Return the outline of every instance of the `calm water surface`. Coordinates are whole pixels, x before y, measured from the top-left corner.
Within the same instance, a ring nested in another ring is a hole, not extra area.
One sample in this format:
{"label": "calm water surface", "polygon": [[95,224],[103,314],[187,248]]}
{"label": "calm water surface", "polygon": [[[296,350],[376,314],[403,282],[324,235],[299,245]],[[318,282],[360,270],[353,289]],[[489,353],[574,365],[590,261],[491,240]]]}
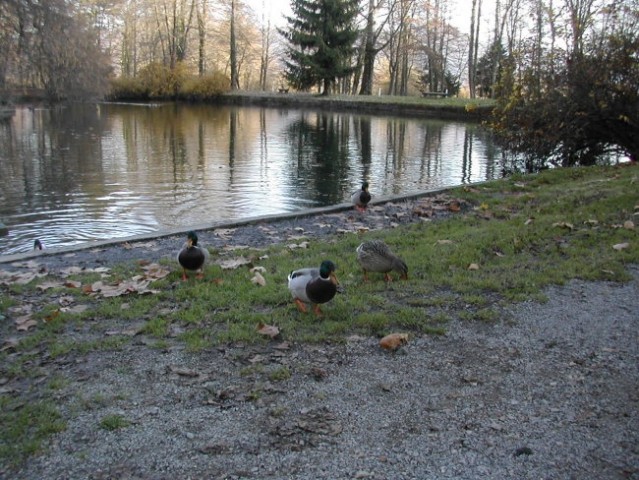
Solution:
{"label": "calm water surface", "polygon": [[427,119],[413,119],[291,109],[174,105],[170,104],[141,105],[101,104],[49,109],[19,108],[11,119],[0,121],[0,219],[9,229],[9,233],[0,237],[0,255],[29,251],[37,237],[49,248],[218,222],[292,211],[346,202],[364,180],[369,181],[373,195],[401,194],[492,179],[499,175],[501,154],[493,145],[490,136],[477,125]]}

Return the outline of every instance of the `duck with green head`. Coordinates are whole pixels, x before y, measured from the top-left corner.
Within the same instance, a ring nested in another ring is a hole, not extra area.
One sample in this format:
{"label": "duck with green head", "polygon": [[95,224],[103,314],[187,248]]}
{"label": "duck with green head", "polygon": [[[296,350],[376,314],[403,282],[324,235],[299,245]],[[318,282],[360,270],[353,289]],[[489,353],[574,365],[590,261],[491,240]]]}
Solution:
{"label": "duck with green head", "polygon": [[198,245],[198,235],[193,231],[189,231],[187,234],[187,240],[177,255],[177,260],[183,270],[182,280],[187,281],[187,271],[197,272],[196,277],[200,279],[203,278],[203,269],[209,258],[209,253],[207,249]]}
{"label": "duck with green head", "polygon": [[321,264],[319,268],[304,268],[296,270],[290,273],[288,277],[288,287],[293,296],[295,304],[301,312],[307,312],[306,304],[313,304],[313,311],[318,316],[322,315],[319,305],[328,302],[335,296],[339,282],[335,274],[336,266],[331,260],[324,260]]}
{"label": "duck with green head", "polygon": [[362,243],[356,248],[357,259],[364,272],[364,280],[368,281],[368,272],[384,273],[384,279],[388,282],[392,280],[388,272],[394,271],[398,272],[403,280],[408,278],[408,268],[406,264],[403,260],[393,253],[387,244],[381,240],[370,240]]}
{"label": "duck with green head", "polygon": [[362,185],[361,189],[352,194],[351,201],[354,205],[357,210],[361,212],[365,211],[369,202],[370,202],[372,197],[369,191],[369,184],[365,181]]}

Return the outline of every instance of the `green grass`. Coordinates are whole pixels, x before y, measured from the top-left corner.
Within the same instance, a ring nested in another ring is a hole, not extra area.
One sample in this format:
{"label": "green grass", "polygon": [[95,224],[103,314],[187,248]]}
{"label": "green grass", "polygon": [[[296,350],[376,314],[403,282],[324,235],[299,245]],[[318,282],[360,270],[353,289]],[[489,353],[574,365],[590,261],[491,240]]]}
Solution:
{"label": "green grass", "polygon": [[111,414],[106,416],[102,418],[99,425],[102,429],[110,431],[114,431],[120,429],[125,428],[131,424],[127,419],[120,415],[115,414]]}
{"label": "green grass", "polygon": [[[638,228],[630,228],[629,220],[637,223],[639,166],[623,166],[552,170],[529,176],[520,175],[475,186],[452,189],[447,195],[462,200],[467,207],[450,218],[357,235],[341,235],[310,242],[308,248],[291,251],[284,245],[273,245],[265,251],[242,251],[243,256],[267,257],[254,263],[265,268],[266,287],[253,285],[248,268],[222,271],[216,264],[208,267],[204,282],[193,279],[182,283],[177,267],[168,277],[152,285],[160,294],[103,299],[85,298],[76,291],[65,289],[42,298],[41,310],[33,314],[40,322],[36,328],[15,336],[20,339],[13,350],[0,352],[1,376],[35,385],[42,376],[34,360],[44,355],[52,359],[94,351],[122,349],[136,339],[116,332],[134,329],[151,340],[149,348],[168,349],[177,342],[195,354],[226,343],[267,344],[273,340],[256,332],[260,322],[279,327],[280,335],[275,341],[341,343],[354,334],[377,337],[399,331],[420,335],[444,334],[450,321],[485,322],[510,321],[501,314],[503,303],[529,300],[544,301],[544,287],[576,279],[624,282],[630,279],[626,266],[639,263]],[[52,378],[36,402],[23,402],[9,394],[0,396],[0,429],[4,433],[0,445],[0,462],[18,462],[40,449],[43,438],[65,427],[52,399],[67,386],[62,378]],[[317,266],[326,257],[336,262],[343,291],[323,307],[323,318],[299,312],[292,302],[285,282],[289,271],[304,266]],[[355,257],[355,247],[365,238],[383,238],[409,265],[409,280],[386,283],[379,274],[365,284]],[[10,308],[23,302],[22,296],[37,298],[35,285],[3,288],[0,311],[6,317]],[[56,312],[55,297],[68,294],[77,296],[79,303],[89,303],[91,308],[80,314]],[[272,381],[286,381],[292,373],[286,368],[261,373],[261,365],[248,368],[245,375],[265,375]],[[126,427],[126,420],[113,415],[102,420],[101,427],[111,430]],[[118,277],[127,278],[140,272],[136,265],[123,265],[115,270]],[[63,334],[76,329],[91,333],[83,342]],[[263,393],[257,387],[249,397],[257,401]],[[627,248],[615,249],[614,245],[627,244]]]}

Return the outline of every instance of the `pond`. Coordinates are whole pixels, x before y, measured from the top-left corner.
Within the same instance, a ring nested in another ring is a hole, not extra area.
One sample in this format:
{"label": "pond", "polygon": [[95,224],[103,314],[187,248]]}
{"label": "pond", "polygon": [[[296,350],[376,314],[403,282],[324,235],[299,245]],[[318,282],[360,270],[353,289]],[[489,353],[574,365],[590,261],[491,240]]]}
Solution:
{"label": "pond", "polygon": [[501,176],[501,152],[493,145],[490,134],[474,123],[333,112],[305,109],[170,104],[88,104],[46,109],[19,107],[11,118],[0,122],[0,219],[9,231],[0,237],[0,256],[32,250],[34,238],[42,239],[46,249],[174,229],[294,211],[346,202],[366,179],[374,196],[398,195],[492,179]]}

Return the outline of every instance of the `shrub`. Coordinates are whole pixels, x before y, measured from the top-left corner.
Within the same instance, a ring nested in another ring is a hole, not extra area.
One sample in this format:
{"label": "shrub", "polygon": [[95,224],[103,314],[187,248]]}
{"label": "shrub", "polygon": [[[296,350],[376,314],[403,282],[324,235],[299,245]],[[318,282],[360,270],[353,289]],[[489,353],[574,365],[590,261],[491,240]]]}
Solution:
{"label": "shrub", "polygon": [[119,77],[111,80],[109,92],[107,98],[111,100],[144,100],[148,99],[148,92],[145,88],[140,79],[131,77]]}
{"label": "shrub", "polygon": [[214,73],[200,77],[191,77],[184,82],[180,91],[180,96],[185,99],[190,100],[206,100],[214,98],[230,90],[230,79],[219,71]]}

